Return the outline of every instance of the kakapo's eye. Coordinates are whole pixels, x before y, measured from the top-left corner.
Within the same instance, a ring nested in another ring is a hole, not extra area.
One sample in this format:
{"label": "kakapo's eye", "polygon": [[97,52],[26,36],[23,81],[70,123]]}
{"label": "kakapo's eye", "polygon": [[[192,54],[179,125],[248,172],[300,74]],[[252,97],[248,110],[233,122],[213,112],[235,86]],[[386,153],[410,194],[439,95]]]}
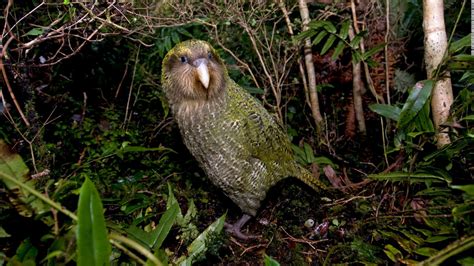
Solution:
{"label": "kakapo's eye", "polygon": [[212,59],[212,57],[213,57],[211,52],[208,52],[208,59]]}
{"label": "kakapo's eye", "polygon": [[186,56],[181,56],[180,59],[182,63],[186,63],[188,60]]}

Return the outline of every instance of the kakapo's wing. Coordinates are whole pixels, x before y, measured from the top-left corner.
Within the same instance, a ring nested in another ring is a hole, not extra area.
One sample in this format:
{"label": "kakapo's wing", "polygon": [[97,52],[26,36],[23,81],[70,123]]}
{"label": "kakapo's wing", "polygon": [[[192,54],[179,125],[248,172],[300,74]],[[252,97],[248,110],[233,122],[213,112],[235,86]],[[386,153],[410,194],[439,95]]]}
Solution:
{"label": "kakapo's wing", "polygon": [[239,115],[242,119],[243,125],[242,129],[246,140],[244,144],[251,156],[266,162],[289,162],[294,160],[290,142],[283,126],[277,122],[275,117],[270,114],[256,99],[232,81],[230,92],[235,104],[235,111],[240,113]]}

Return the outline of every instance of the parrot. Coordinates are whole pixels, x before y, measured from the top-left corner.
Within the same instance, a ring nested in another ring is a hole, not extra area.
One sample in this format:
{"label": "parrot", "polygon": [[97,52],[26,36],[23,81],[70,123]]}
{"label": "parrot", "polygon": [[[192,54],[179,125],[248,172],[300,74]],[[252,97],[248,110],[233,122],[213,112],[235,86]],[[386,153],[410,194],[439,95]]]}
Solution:
{"label": "parrot", "polygon": [[214,48],[206,41],[193,39],[178,43],[166,54],[162,62],[161,85],[170,107],[174,119],[178,126],[183,142],[213,184],[220,188],[243,212],[241,218],[233,224],[225,223],[226,231],[239,239],[246,240],[254,237],[241,232],[242,227],[256,214],[269,189],[278,182],[288,177],[295,177],[317,191],[325,189],[325,185],[295,161],[290,140],[283,127],[274,116],[269,113],[259,101],[230,78],[224,63]]}

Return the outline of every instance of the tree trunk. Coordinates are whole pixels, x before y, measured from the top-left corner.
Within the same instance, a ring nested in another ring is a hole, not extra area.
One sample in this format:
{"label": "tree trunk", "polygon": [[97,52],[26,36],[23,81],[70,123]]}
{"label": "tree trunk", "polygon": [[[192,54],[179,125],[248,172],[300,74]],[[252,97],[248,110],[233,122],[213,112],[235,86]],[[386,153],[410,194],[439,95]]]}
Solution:
{"label": "tree trunk", "polygon": [[[424,53],[427,75],[428,79],[437,79],[438,77],[436,70],[442,61],[447,49],[447,38],[444,20],[444,9],[443,0],[423,0],[423,17],[424,43],[425,53]],[[447,120],[453,100],[453,95],[450,76],[449,72],[445,72],[439,80],[435,80],[436,82],[432,92],[432,97],[431,104],[434,124],[439,131],[436,136],[438,148],[450,143],[449,136],[444,129],[439,128]]]}

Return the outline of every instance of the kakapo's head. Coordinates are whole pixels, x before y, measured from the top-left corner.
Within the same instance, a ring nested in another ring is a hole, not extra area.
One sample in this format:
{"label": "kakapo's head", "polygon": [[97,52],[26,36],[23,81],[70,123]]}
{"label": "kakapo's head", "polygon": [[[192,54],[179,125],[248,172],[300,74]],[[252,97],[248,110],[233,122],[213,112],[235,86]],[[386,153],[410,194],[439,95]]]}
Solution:
{"label": "kakapo's head", "polygon": [[209,101],[220,96],[224,93],[228,76],[224,64],[216,52],[210,44],[204,41],[198,40],[188,40],[178,44],[168,52],[163,61],[162,66],[162,82],[163,88],[171,104],[177,104],[189,101]]}

